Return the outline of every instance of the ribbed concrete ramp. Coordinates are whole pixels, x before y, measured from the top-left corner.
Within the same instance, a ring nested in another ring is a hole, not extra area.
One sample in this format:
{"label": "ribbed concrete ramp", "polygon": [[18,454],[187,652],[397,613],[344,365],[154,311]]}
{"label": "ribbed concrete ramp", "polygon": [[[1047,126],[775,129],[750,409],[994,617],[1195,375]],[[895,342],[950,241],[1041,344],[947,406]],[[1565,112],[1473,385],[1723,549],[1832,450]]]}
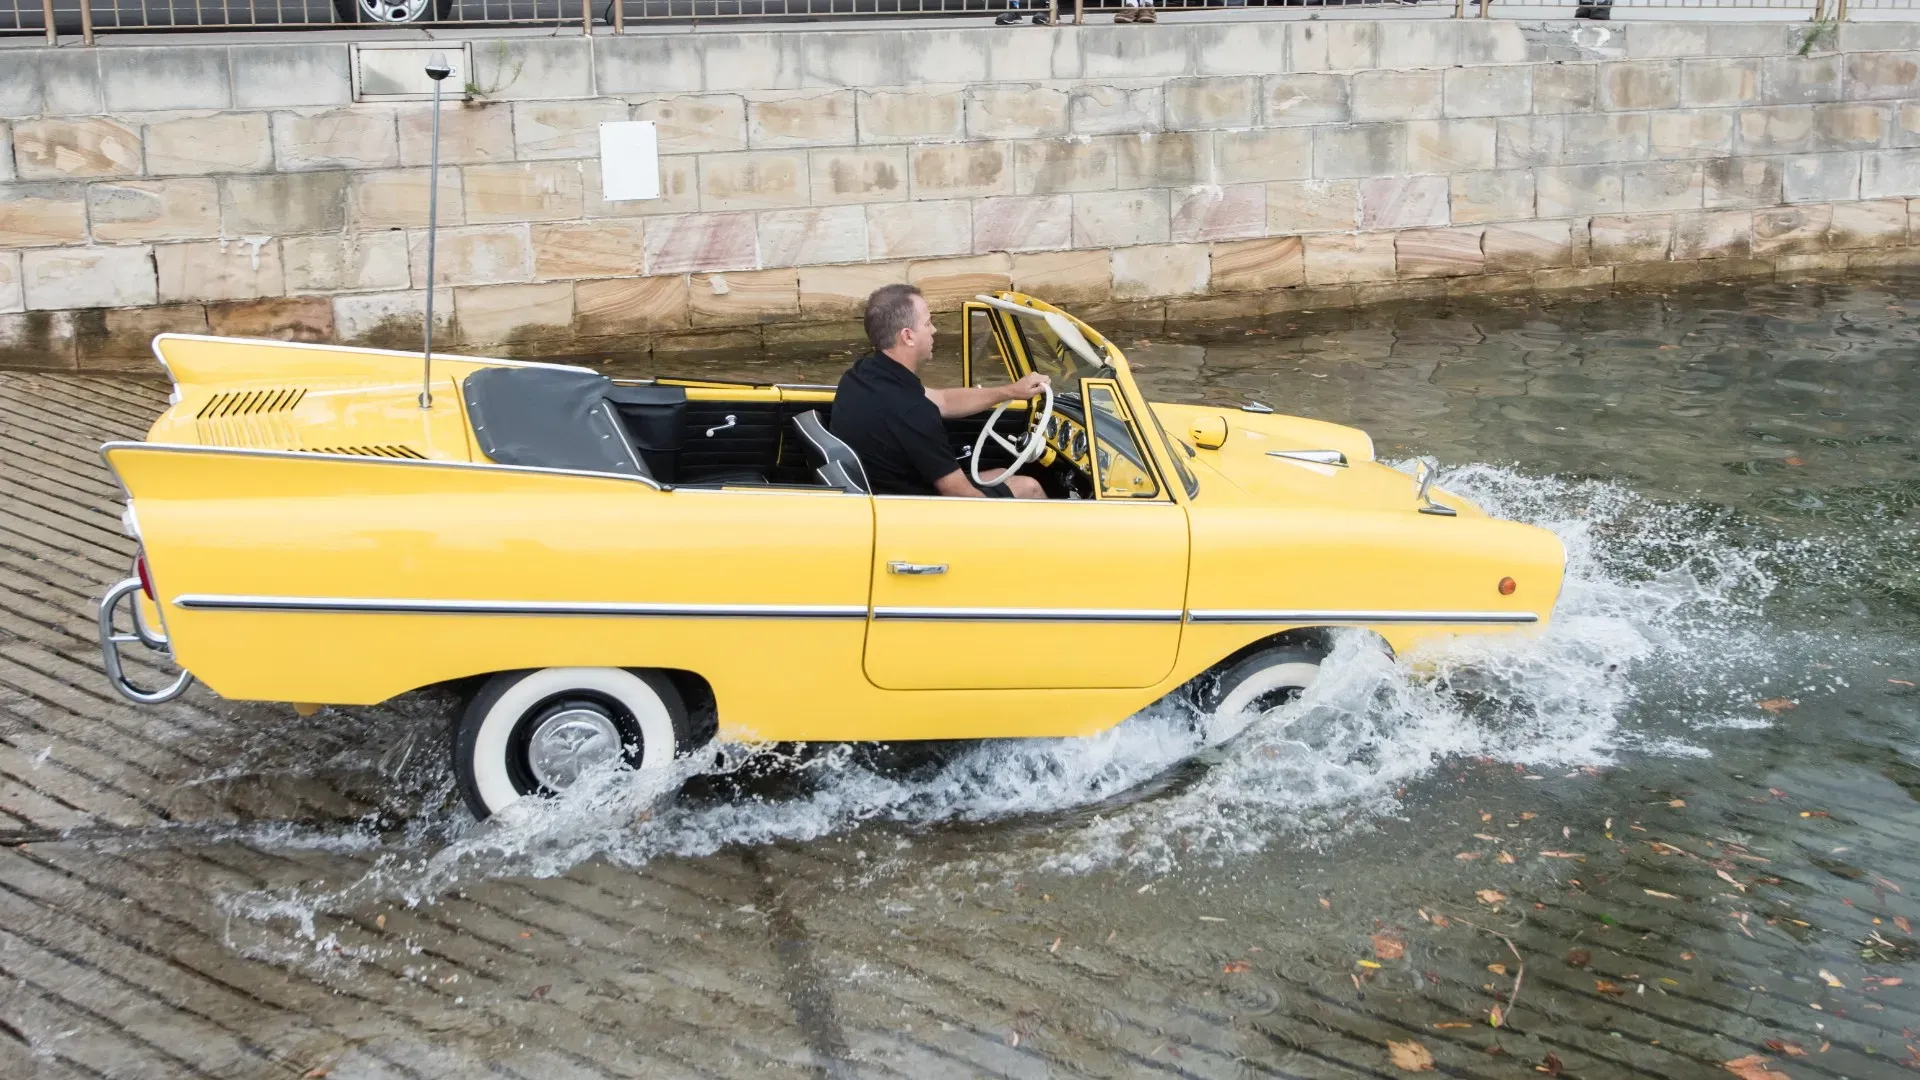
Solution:
{"label": "ribbed concrete ramp", "polygon": [[[844,824],[815,839],[728,846],[706,855],[509,861],[490,873],[482,853],[428,903],[406,901],[463,826],[442,760],[451,701],[427,695],[300,720],[285,706],[224,703],[197,689],[175,704],[138,709],[113,696],[99,671],[90,604],[133,555],[118,523],[119,493],[96,454],[102,440],[138,437],[166,400],[162,384],[0,373],[0,1077],[520,1078],[951,1077],[1390,1078],[1431,1067],[1453,1077],[1699,1078],[1749,1058],[1795,1079],[1913,1077],[1920,1061],[1914,937],[1920,779],[1894,749],[1862,746],[1846,761],[1680,762],[1520,775],[1509,765],[1451,761],[1368,828],[1277,839],[1263,850],[1150,866],[1121,853],[1088,869],[1030,854],[1099,826],[1127,806],[926,828]],[[782,805],[748,786],[695,796],[745,813]],[[1172,799],[1199,774],[1182,770],[1132,800]]]}

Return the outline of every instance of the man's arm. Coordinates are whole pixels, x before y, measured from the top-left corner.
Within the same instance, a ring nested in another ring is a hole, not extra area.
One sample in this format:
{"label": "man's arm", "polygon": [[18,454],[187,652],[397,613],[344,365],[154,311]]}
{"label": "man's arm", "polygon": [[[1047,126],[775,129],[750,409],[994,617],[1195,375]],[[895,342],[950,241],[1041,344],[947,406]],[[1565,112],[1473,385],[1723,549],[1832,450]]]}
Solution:
{"label": "man's arm", "polygon": [[973,415],[1008,401],[1027,399],[1038,395],[1043,387],[1051,383],[1045,374],[1031,373],[1020,381],[1001,387],[929,388],[924,393],[938,408],[942,417],[949,419]]}
{"label": "man's arm", "polygon": [[966,497],[985,498],[985,494],[969,480],[963,469],[954,469],[952,472],[934,481],[934,487],[939,495],[949,497]]}

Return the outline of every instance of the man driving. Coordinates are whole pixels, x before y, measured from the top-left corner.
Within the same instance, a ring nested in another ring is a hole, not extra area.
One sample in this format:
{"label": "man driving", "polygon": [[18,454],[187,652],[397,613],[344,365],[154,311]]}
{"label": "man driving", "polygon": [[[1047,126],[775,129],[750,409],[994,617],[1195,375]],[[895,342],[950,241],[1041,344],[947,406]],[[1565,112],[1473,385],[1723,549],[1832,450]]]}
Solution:
{"label": "man driving", "polygon": [[1048,376],[1035,372],[1008,386],[929,389],[922,384],[917,370],[933,353],[934,329],[923,293],[912,285],[896,284],[882,287],[869,297],[865,311],[865,331],[875,351],[860,358],[840,379],[831,414],[831,431],[858,454],[873,494],[1046,499],[1042,486],[1032,477],[1005,474],[1005,469],[981,471],[984,488],[975,485],[957,463],[941,419],[970,416],[1005,402],[1033,398],[1049,385]]}

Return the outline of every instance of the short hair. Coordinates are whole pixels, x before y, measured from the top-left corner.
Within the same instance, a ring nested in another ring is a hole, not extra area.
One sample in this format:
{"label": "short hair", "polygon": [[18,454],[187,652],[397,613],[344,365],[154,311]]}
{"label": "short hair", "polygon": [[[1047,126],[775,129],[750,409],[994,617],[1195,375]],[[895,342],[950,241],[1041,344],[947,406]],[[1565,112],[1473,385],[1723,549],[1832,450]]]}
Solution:
{"label": "short hair", "polygon": [[913,304],[914,297],[925,299],[922,290],[908,284],[889,284],[871,293],[866,303],[864,318],[865,331],[874,348],[883,352],[896,344],[899,332],[912,326],[916,320]]}

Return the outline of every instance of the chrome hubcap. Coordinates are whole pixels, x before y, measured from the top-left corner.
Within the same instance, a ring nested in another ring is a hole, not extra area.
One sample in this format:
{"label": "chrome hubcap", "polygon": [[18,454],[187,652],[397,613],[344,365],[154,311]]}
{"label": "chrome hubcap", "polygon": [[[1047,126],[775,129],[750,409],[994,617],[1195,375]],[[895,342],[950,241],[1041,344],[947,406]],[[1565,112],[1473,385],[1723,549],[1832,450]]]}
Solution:
{"label": "chrome hubcap", "polygon": [[428,0],[359,0],[362,9],[372,21],[390,23],[409,23],[421,20],[428,10]]}
{"label": "chrome hubcap", "polygon": [[545,788],[556,791],[570,787],[587,768],[616,758],[623,752],[617,726],[607,714],[591,707],[573,706],[558,711],[541,722],[528,741],[529,767],[535,779]]}

